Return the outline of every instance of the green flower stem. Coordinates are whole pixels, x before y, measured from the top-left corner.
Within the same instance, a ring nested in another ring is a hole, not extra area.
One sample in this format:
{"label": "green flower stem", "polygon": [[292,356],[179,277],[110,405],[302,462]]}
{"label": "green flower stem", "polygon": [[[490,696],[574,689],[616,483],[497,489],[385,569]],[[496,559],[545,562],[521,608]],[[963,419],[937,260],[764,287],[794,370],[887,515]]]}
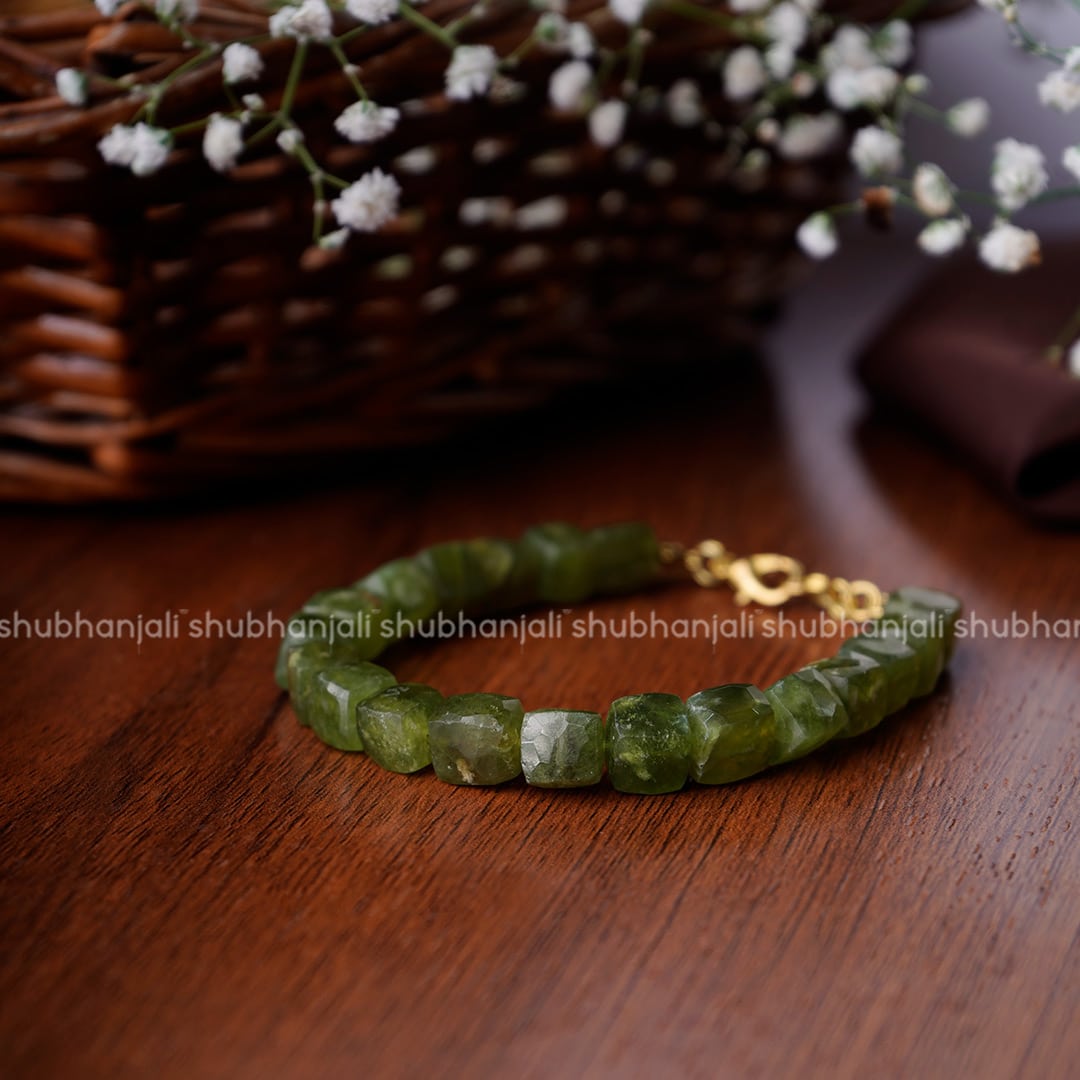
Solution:
{"label": "green flower stem", "polygon": [[435,23],[406,2],[402,2],[400,6],[400,12],[403,18],[425,33],[437,40],[447,48],[452,51],[457,48],[459,43],[453,33]]}
{"label": "green flower stem", "polygon": [[366,102],[370,100],[366,90],[353,69],[354,65],[349,60],[343,49],[339,40],[331,41],[329,46],[334,57],[338,60],[343,72],[361,101]]}
{"label": "green flower stem", "polygon": [[163,97],[170,87],[183,75],[199,66],[216,53],[216,49],[211,46],[206,46],[198,53],[182,63],[153,87],[148,98],[135,115],[132,122],[137,122],[145,116],[147,122],[152,124],[156,118],[156,113]]}
{"label": "green flower stem", "polygon": [[307,42],[299,41],[296,47],[278,112],[278,116],[285,122],[289,119],[306,61],[308,46]]}

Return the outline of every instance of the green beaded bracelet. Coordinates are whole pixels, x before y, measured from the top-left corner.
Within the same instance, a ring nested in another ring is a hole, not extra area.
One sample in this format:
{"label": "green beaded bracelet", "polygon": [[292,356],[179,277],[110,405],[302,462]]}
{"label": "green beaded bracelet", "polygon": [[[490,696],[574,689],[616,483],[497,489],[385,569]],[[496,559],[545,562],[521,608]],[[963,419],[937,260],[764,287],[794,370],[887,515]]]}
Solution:
{"label": "green beaded bracelet", "polygon": [[[945,593],[908,586],[885,596],[874,584],[806,572],[796,560],[772,553],[735,558],[720,542],[709,540],[688,549],[659,541],[647,524],[627,523],[586,530],[555,522],[530,528],[518,540],[482,539],[442,543],[380,567],[352,586],[318,592],[290,621],[279,652],[275,679],[289,694],[298,719],[326,743],[341,750],[364,751],[385,770],[410,774],[431,766],[441,781],[470,786],[502,784],[523,774],[527,784],[551,789],[599,784],[605,771],[616,791],[643,794],[675,793],[690,779],[708,785],[731,783],[810,753],[828,741],[864,734],[914,698],[932,692],[953,650],[960,602]],[[570,604],[591,596],[630,592],[671,577],[680,568],[704,586],[731,585],[739,602],[777,606],[797,597],[811,598],[831,615],[863,623],[862,632],[843,643],[835,657],[815,661],[763,690],[743,683],[704,689],[685,700],[663,693],[640,693],[612,701],[605,720],[597,712],[555,709],[525,712],[518,699],[488,692],[445,697],[429,685],[399,682],[374,659],[435,615],[488,613],[540,603]]]}

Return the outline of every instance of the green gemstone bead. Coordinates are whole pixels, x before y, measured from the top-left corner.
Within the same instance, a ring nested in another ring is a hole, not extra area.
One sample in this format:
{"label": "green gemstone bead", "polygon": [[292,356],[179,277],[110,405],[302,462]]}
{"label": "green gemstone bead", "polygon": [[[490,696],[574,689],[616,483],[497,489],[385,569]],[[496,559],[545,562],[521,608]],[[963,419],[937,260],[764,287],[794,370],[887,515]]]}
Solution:
{"label": "green gemstone bead", "polygon": [[912,697],[925,696],[933,691],[945,666],[945,648],[944,641],[935,627],[932,616],[925,612],[899,612],[898,605],[894,605],[894,612],[885,614],[879,623],[882,634],[891,634],[902,640],[915,651],[918,661],[918,676]]}
{"label": "green gemstone bead", "polygon": [[415,562],[432,577],[438,595],[440,608],[448,613],[489,609],[500,588],[505,585],[514,563],[515,549],[509,541],[497,539],[480,539],[467,541],[453,541],[432,546],[417,554]]}
{"label": "green gemstone bead", "polygon": [[758,688],[747,684],[728,684],[698,692],[687,699],[690,737],[690,775],[700,784],[723,784],[739,780],[759,772],[777,761],[780,749],[776,716],[767,698]]}
{"label": "green gemstone bead", "polygon": [[828,680],[812,669],[803,669],[783,678],[764,692],[776,715],[780,748],[777,762],[791,761],[804,756],[825,743],[846,727],[848,720],[844,707]]}
{"label": "green gemstone bead", "polygon": [[447,698],[431,721],[429,728],[429,740],[432,763],[439,778],[452,784],[476,786],[498,784],[516,778],[521,772],[520,734],[523,718],[522,704],[515,698],[489,693],[470,693]]}
{"label": "green gemstone bead", "polygon": [[435,582],[429,572],[413,558],[400,558],[384,564],[357,583],[357,587],[365,590],[381,600],[390,620],[397,616],[414,623],[428,619],[438,611],[439,597]]}
{"label": "green gemstone bead", "polygon": [[844,642],[839,649],[840,656],[863,656],[875,661],[883,668],[887,679],[886,710],[889,715],[907,705],[914,695],[919,675],[919,661],[916,652],[900,638],[894,635],[871,633],[863,633]]}
{"label": "green gemstone bead", "polygon": [[910,608],[932,613],[940,629],[940,635],[945,645],[945,663],[951,658],[955,645],[956,624],[962,611],[962,602],[957,598],[944,592],[912,586],[907,586],[894,591],[886,601],[885,612],[889,614],[896,609],[896,605],[902,604]]}
{"label": "green gemstone bead", "polygon": [[828,680],[843,704],[848,718],[847,725],[837,733],[837,737],[844,738],[856,736],[876,727],[887,714],[889,686],[885,670],[877,661],[862,655],[853,654],[820,660],[809,665]]}
{"label": "green gemstone bead", "polygon": [[521,731],[521,764],[525,779],[530,785],[548,788],[566,788],[588,786],[599,783],[603,772],[605,757],[605,744],[603,723],[600,715],[595,712],[552,709],[526,712]]}
{"label": "green gemstone bead", "polygon": [[326,668],[334,663],[332,651],[329,645],[324,642],[310,642],[292,650],[288,657],[288,688],[293,709],[301,724],[306,725],[306,698],[314,685],[316,677]]}
{"label": "green gemstone bead", "polygon": [[366,661],[353,664],[337,664],[325,669],[316,676],[312,689],[299,701],[304,713],[300,719],[313,729],[320,739],[337,749],[359,751],[364,749],[357,725],[357,707],[363,701],[395,684],[395,677],[384,668]]}
{"label": "green gemstone bead", "polygon": [[326,641],[329,633],[329,621],[325,616],[313,615],[305,615],[302,611],[292,615],[287,621],[285,631],[278,653],[275,668],[275,681],[280,688],[288,690],[288,665],[290,654],[297,648],[310,642]]}
{"label": "green gemstone bead", "polygon": [[646,693],[619,698],[611,704],[607,719],[607,765],[612,784],[616,790],[629,793],[658,794],[678,791],[685,785],[690,769],[690,729],[686,706],[678,696],[661,693]]}
{"label": "green gemstone bead", "polygon": [[320,616],[330,620],[333,632],[332,646],[336,656],[348,663],[374,659],[384,650],[388,642],[383,630],[384,614],[382,600],[367,591],[354,588],[340,588],[321,591],[309,599],[302,609],[305,615]]}
{"label": "green gemstone bead", "polygon": [[527,529],[518,543],[524,560],[534,560],[538,567],[536,586],[536,600],[554,604],[577,603],[590,595],[594,589],[593,567],[589,542],[586,533],[574,526],[562,523],[550,523]]}
{"label": "green gemstone bead", "polygon": [[430,765],[429,722],[440,711],[444,699],[438,690],[422,684],[406,683],[391,686],[360,703],[357,710],[358,730],[366,752],[381,767],[397,773],[413,773]]}
{"label": "green gemstone bead", "polygon": [[597,593],[621,593],[635,591],[655,581],[661,566],[659,544],[652,528],[642,523],[630,522],[595,528],[586,535],[593,575],[593,591]]}

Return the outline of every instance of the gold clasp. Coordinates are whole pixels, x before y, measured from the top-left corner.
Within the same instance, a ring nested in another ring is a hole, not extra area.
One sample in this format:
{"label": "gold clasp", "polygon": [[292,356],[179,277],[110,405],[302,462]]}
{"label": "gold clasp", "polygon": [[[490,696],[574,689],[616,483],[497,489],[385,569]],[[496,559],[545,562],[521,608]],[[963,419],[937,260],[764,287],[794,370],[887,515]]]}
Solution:
{"label": "gold clasp", "polygon": [[777,607],[799,597],[809,597],[834,618],[859,621],[882,616],[885,595],[874,583],[863,579],[853,581],[816,572],[807,573],[802,563],[792,557],[776,553],[758,553],[737,558],[719,540],[709,539],[687,549],[676,543],[666,543],[661,546],[662,559],[668,563],[680,562],[693,579],[704,588],[727,584],[733,589],[736,603],[743,605],[753,602],[768,607]]}

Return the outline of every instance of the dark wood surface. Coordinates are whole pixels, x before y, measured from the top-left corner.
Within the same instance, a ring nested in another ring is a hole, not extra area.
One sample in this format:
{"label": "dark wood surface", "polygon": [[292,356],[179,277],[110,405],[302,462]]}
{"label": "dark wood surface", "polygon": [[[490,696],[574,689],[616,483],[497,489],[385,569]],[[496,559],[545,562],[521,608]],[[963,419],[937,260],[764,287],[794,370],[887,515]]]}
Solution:
{"label": "dark wood surface", "polygon": [[[0,1070],[7,1076],[452,1076],[509,1069],[526,1076],[601,1075],[1069,1076],[1079,1055],[1078,656],[1074,640],[980,640],[963,643],[942,689],[871,735],[744,784],[648,799],[599,790],[559,794],[527,789],[469,790],[383,773],[365,758],[330,752],[298,725],[270,677],[273,642],[187,639],[176,641],[4,641],[1,700]],[[788,347],[774,389],[714,375],[690,390],[573,414],[572,423],[480,432],[470,446],[362,470],[374,478],[289,499],[161,510],[7,511],[2,519],[0,615],[159,616],[167,612],[286,615],[318,587],[351,581],[376,563],[439,538],[513,532],[540,519],[649,519],[670,538],[722,537],[738,550],[785,550],[831,572],[952,589],[986,619],[1020,613],[1072,619],[1080,609],[1080,545],[1075,535],[1037,531],[1012,515],[945,453],[885,423],[860,424],[861,399],[844,376],[845,357],[821,348],[811,364]],[[728,679],[772,680],[822,650],[815,641],[756,638],[721,642],[458,641],[403,654],[395,669],[453,692],[479,688],[521,695],[528,708],[557,703],[602,709],[613,696],[645,688],[685,693]],[[729,597],[688,586],[595,607],[599,613],[732,614]]]}

